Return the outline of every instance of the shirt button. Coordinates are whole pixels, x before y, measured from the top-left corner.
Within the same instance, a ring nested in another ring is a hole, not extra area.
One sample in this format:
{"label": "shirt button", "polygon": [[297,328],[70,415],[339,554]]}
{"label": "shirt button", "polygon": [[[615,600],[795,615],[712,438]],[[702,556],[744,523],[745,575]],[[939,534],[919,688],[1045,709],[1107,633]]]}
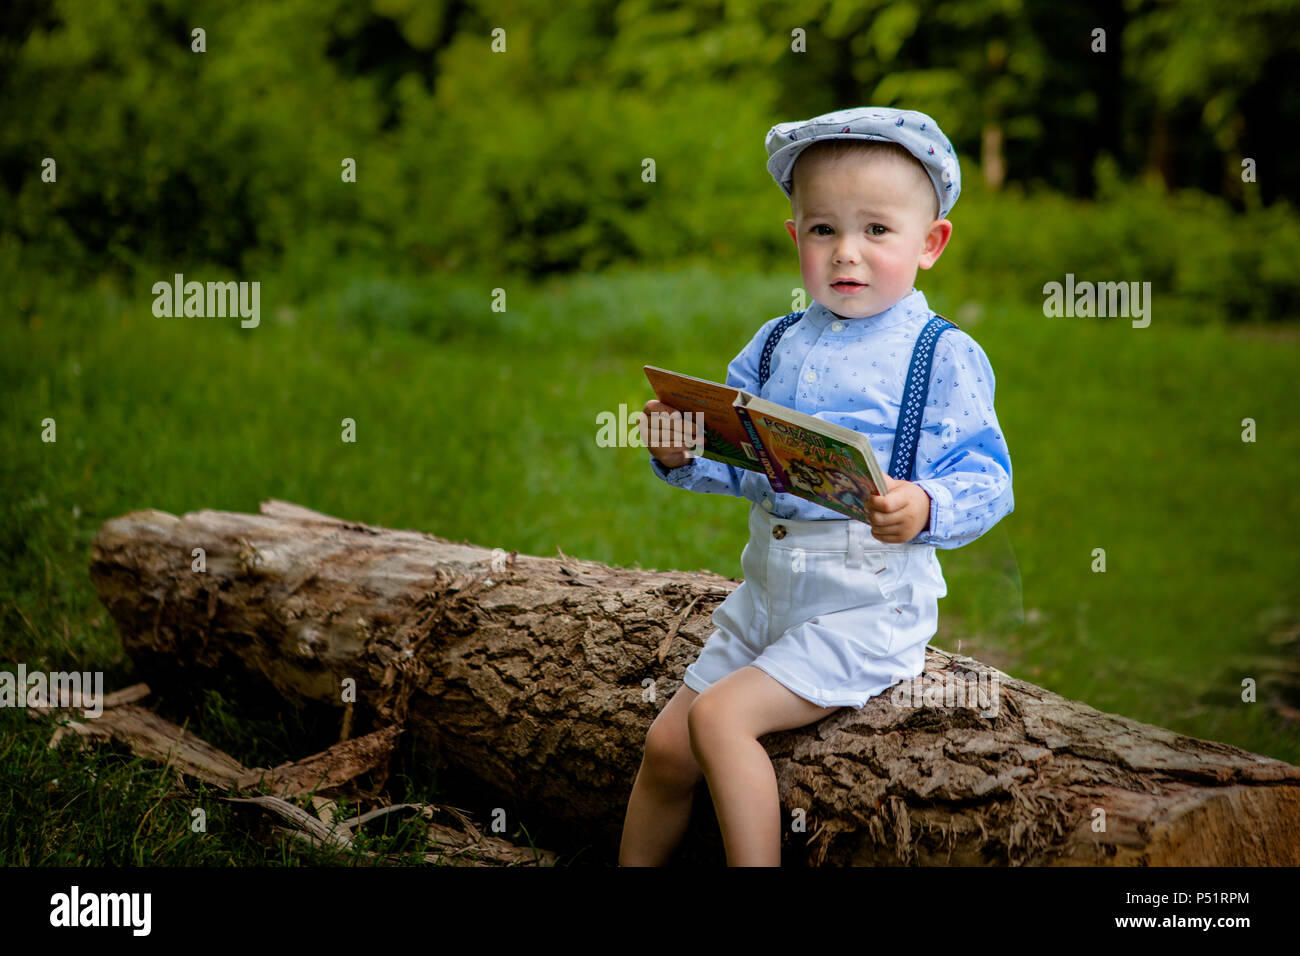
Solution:
{"label": "shirt button", "polygon": [[815,382],[817,377],[815,371],[809,370],[805,375],[805,380],[810,383]]}
{"label": "shirt button", "polygon": [[762,505],[766,510],[771,511],[774,506],[771,500],[764,498],[762,501]]}
{"label": "shirt button", "polygon": [[787,535],[787,530],[784,525],[779,524],[772,527],[772,534],[774,538],[781,539]]}
{"label": "shirt button", "polygon": [[837,320],[832,323],[831,327],[833,331],[838,332],[843,329],[843,323]]}

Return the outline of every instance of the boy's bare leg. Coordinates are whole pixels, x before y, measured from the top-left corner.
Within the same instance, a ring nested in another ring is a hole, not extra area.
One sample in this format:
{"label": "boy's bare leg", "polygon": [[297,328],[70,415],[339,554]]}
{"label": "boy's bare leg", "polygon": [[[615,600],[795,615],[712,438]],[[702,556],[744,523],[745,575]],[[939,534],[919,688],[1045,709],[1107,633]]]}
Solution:
{"label": "boy's bare leg", "polygon": [[708,687],[694,702],[687,717],[692,750],[707,780],[721,828],[729,866],[780,866],[781,818],[777,783],[771,760],[758,738],[775,731],[802,727],[820,720],[840,709],[820,707],[795,694],[766,673],[753,665],[742,667]]}
{"label": "boy's bare leg", "polygon": [[693,755],[687,728],[687,714],[699,694],[683,684],[656,718],[647,734],[644,756],[630,796],[624,824],[618,861],[620,866],[662,866],[670,859],[688,826],[696,786],[703,775]]}

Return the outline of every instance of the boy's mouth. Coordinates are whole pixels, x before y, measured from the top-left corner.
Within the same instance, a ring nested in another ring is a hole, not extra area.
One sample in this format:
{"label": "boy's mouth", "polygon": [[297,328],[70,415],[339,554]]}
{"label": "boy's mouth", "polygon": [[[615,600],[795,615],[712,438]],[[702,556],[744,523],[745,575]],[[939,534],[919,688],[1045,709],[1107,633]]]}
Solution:
{"label": "boy's mouth", "polygon": [[863,291],[868,287],[867,284],[845,279],[833,282],[830,287],[839,294],[851,295]]}

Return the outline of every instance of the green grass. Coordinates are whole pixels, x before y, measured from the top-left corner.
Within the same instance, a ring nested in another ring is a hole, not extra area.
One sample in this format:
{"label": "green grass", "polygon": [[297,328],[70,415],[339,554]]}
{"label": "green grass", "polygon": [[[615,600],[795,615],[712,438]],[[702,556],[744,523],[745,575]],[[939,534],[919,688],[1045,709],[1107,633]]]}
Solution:
{"label": "green grass", "polygon": [[[652,363],[715,379],[764,319],[789,311],[797,274],[728,276],[703,267],[651,274],[623,271],[535,286],[508,284],[507,312],[490,311],[495,278],[401,281],[343,273],[336,292],[299,302],[277,301],[273,276],[263,282],[261,327],[244,331],[237,320],[153,317],[147,281],[125,296],[105,287],[68,292],[57,278],[30,276],[12,265],[0,279],[11,300],[0,319],[0,477],[0,663],[24,660],[29,670],[104,669],[110,690],[132,678],[112,622],[98,602],[87,573],[90,542],[103,520],[137,509],[254,511],[265,498],[283,498],[342,517],[546,556],[564,553],[626,566],[710,570],[738,578],[747,507],[740,499],[675,491],[653,477],[644,449],[596,445],[598,412],[640,409],[650,394],[640,366]],[[1296,485],[1300,432],[1292,409],[1298,340],[1161,322],[1158,297],[1150,328],[1133,330],[1126,320],[1044,319],[1037,288],[1018,301],[985,301],[977,322],[937,286],[930,304],[959,321],[985,348],[997,376],[997,408],[1012,454],[1017,509],[994,530],[966,548],[938,552],[949,582],[936,645],[987,657],[1009,672],[1109,711],[1300,763],[1300,737],[1262,705],[1240,702],[1242,678],[1259,680],[1261,699],[1278,694],[1261,662],[1269,627],[1297,617]],[[0,828],[12,862],[280,862],[280,856],[239,836],[229,810],[206,801],[220,838],[190,839],[188,802],[159,796],[160,773],[111,753],[94,757],[43,751],[50,728],[0,711]],[[245,719],[208,700],[200,724],[246,762],[306,756],[309,725],[259,745],[233,730]],[[436,782],[416,775],[411,790],[436,801]],[[57,443],[41,442],[44,418],[56,420]],[[1246,417],[1257,421],[1258,441],[1240,440]],[[345,417],[356,420],[356,443],[340,440]],[[1097,547],[1105,550],[1106,573],[1090,570]]]}

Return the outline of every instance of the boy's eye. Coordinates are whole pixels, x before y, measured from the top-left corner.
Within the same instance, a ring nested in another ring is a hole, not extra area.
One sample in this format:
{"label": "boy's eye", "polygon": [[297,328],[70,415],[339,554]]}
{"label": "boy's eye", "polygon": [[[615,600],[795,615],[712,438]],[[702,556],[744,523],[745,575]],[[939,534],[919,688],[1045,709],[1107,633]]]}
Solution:
{"label": "boy's eye", "polygon": [[[818,224],[811,227],[811,232],[816,235],[825,236],[833,234],[834,230],[827,224]],[[869,234],[875,236],[881,236],[888,232],[888,228],[880,224],[876,223],[869,226],[868,229]]]}

